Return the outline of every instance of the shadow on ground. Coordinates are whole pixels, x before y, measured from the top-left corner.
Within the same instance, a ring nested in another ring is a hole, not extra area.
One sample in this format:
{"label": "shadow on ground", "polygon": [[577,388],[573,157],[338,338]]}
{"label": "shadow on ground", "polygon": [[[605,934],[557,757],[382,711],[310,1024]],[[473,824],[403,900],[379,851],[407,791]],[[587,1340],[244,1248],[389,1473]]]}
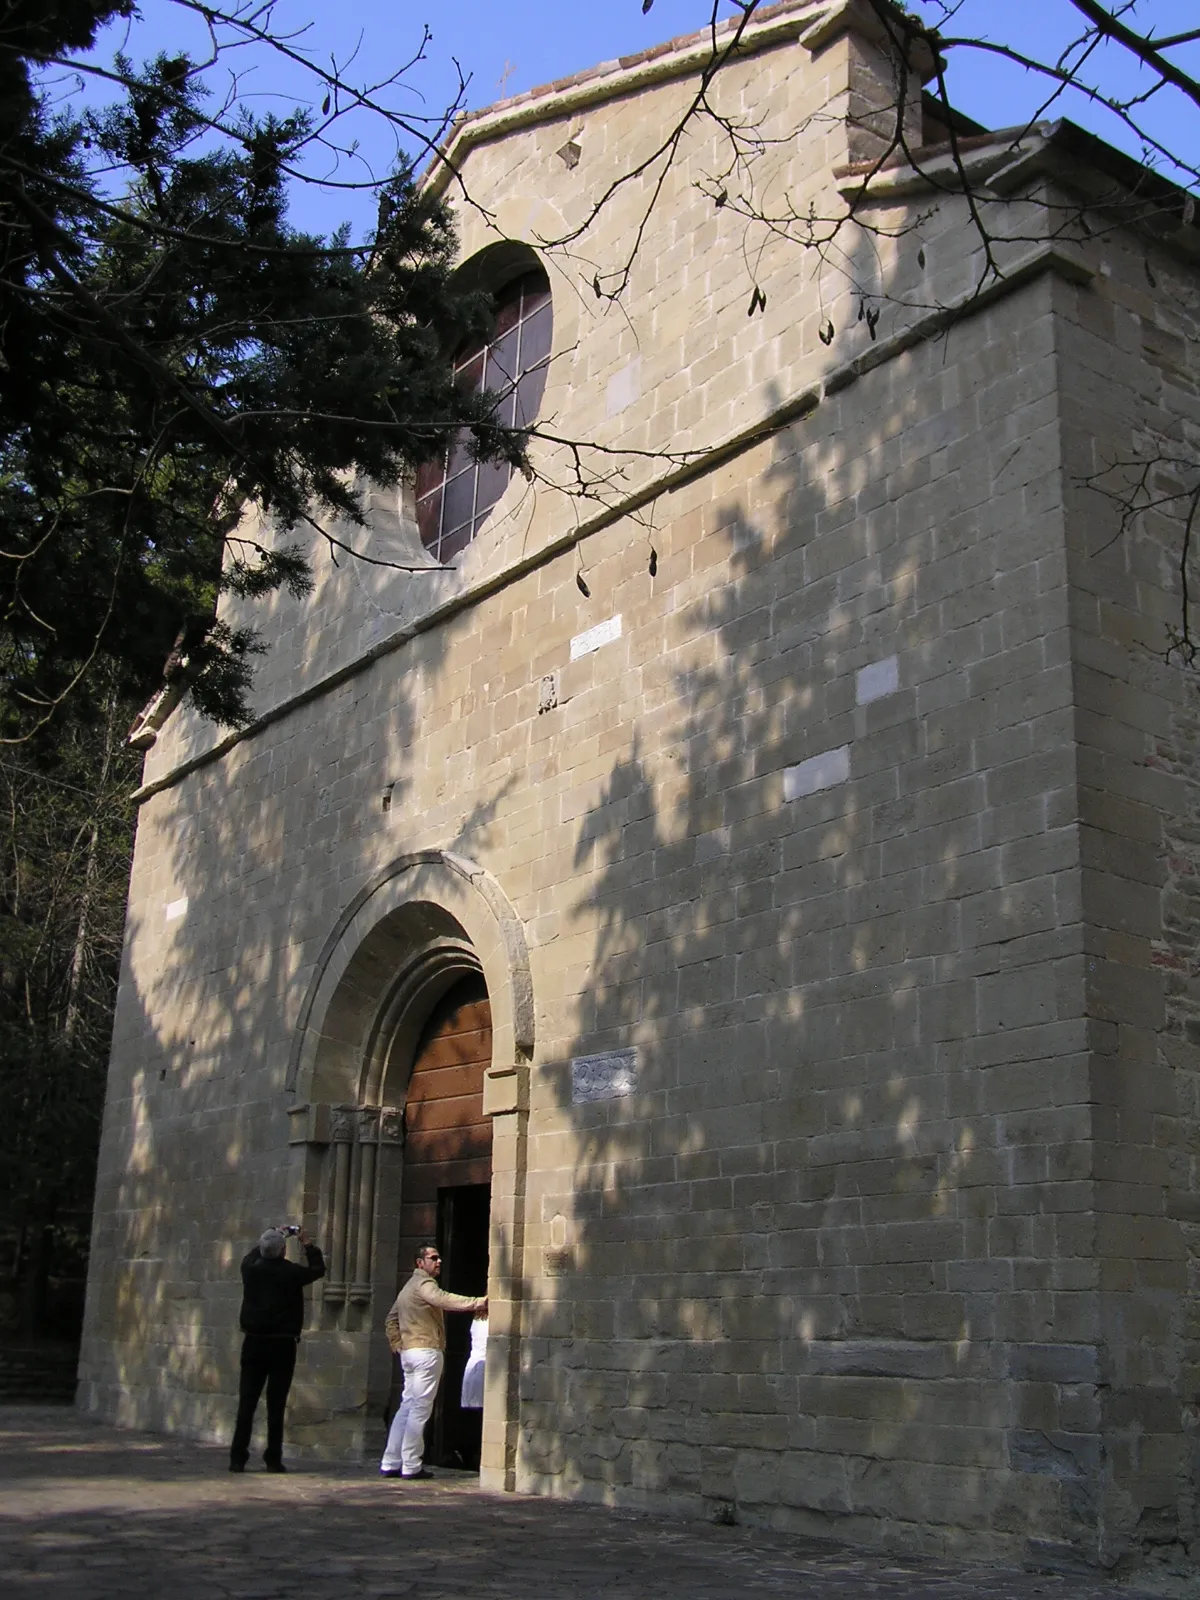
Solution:
{"label": "shadow on ground", "polygon": [[283,1478],[257,1473],[231,1477],[222,1450],[90,1424],[63,1407],[2,1407],[0,1411],[0,1561],[6,1600],[108,1600],[112,1597],[263,1600],[343,1600],[349,1596],[519,1600],[645,1600],[727,1600],[731,1596],[804,1596],[819,1600],[938,1596],[945,1600],[1000,1600],[1132,1598],[1097,1579],[872,1559],[813,1541],[538,1499],[486,1495],[465,1475],[441,1477],[430,1485],[401,1486],[357,1467],[300,1469]]}

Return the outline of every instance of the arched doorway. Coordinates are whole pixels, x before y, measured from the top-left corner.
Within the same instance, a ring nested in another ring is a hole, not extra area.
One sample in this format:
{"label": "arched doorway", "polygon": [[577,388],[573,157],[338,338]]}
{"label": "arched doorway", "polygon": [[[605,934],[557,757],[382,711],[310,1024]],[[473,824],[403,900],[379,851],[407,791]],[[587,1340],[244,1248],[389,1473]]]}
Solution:
{"label": "arched doorway", "polygon": [[[476,1295],[487,1292],[492,1140],[491,1118],[483,1112],[484,1079],[492,1054],[491,1007],[482,974],[471,973],[459,978],[435,1005],[417,1039],[405,1102],[405,1142],[400,1207],[400,1282],[407,1278],[415,1252],[423,1241],[435,1239],[443,1256],[441,1286],[457,1293]],[[447,1345],[445,1371],[430,1431],[428,1459],[438,1464],[479,1469],[482,1412],[460,1407],[462,1380],[470,1345],[470,1318],[451,1315],[446,1318]]]}
{"label": "arched doorway", "polygon": [[[361,888],[338,917],[318,955],[300,1008],[286,1072],[291,1162],[289,1213],[329,1241],[327,1277],[313,1296],[315,1316],[309,1331],[305,1397],[314,1416],[313,1440],[324,1453],[357,1458],[376,1456],[383,1444],[383,1414],[395,1366],[383,1334],[383,1322],[400,1278],[412,1271],[411,1239],[406,1262],[400,1236],[407,1130],[406,1102],[415,1059],[435,1010],[462,979],[481,975],[491,1016],[491,1060],[484,1065],[482,1107],[494,1136],[487,1170],[491,1178],[489,1292],[491,1308],[480,1477],[489,1489],[514,1488],[518,1427],[529,1068],[534,1046],[533,990],[523,927],[502,889],[484,868],[448,851],[430,850],[398,857]],[[469,1200],[450,1200],[443,1229],[465,1216]]]}

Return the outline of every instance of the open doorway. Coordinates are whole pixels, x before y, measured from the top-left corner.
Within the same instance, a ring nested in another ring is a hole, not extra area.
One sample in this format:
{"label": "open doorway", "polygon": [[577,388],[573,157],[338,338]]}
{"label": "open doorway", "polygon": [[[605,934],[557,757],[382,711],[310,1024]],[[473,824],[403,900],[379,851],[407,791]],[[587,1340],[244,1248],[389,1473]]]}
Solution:
{"label": "open doorway", "polygon": [[[471,1185],[439,1190],[437,1239],[443,1260],[441,1284],[452,1292],[474,1296],[486,1293],[488,1277],[488,1233],[490,1213],[490,1185]],[[453,1315],[446,1317],[446,1354],[443,1378],[431,1423],[430,1457],[436,1464],[479,1470],[482,1435],[482,1409],[461,1407],[463,1377],[471,1345],[471,1318]]]}
{"label": "open doorway", "polygon": [[[442,1255],[441,1286],[458,1293],[477,1295],[487,1292],[492,1127],[483,1110],[483,1080],[491,1058],[491,1009],[482,975],[470,972],[457,980],[435,1005],[417,1043],[405,1104],[406,1133],[401,1198],[399,1278],[407,1279],[417,1247],[426,1240],[435,1240]],[[471,1337],[471,1318],[448,1313],[446,1364],[435,1410],[428,1427],[426,1457],[432,1464],[479,1469],[482,1413],[461,1407],[461,1388]]]}

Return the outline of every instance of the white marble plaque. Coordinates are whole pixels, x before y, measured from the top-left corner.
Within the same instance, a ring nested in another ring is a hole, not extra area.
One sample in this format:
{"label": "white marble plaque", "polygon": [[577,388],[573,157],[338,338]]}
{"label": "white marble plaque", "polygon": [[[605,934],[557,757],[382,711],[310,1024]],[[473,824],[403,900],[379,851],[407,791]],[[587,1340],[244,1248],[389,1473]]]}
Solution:
{"label": "white marble plaque", "polygon": [[860,668],[856,675],[856,702],[861,705],[896,692],[899,686],[897,656],[893,655]]}
{"label": "white marble plaque", "polygon": [[572,1073],[572,1102],[577,1104],[623,1097],[632,1094],[636,1088],[637,1047],[610,1052],[573,1058],[571,1065]]}
{"label": "white marble plaque", "polygon": [[619,638],[622,632],[622,617],[618,614],[573,637],[570,646],[570,659],[574,660],[596,651]]}
{"label": "white marble plaque", "polygon": [[784,799],[791,801],[847,781],[849,774],[849,745],[826,751],[784,771]]}
{"label": "white marble plaque", "polygon": [[165,909],[165,921],[169,923],[183,917],[188,909],[188,898],[186,895],[166,904]]}
{"label": "white marble plaque", "polygon": [[640,357],[635,357],[632,361],[616,372],[607,384],[606,395],[606,416],[611,418],[627,408],[641,397]]}

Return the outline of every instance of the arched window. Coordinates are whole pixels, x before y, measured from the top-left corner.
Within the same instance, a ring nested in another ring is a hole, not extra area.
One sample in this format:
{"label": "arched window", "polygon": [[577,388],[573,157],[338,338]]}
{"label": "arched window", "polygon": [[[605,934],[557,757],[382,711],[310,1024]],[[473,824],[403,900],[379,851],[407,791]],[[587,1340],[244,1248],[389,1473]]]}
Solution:
{"label": "arched window", "polygon": [[[499,396],[494,415],[501,424],[521,428],[534,421],[544,392],[551,343],[552,315],[549,284],[544,272],[538,267],[509,282],[495,298],[495,324],[487,341],[471,343],[461,351],[455,362],[456,379],[465,392],[491,391]],[[418,525],[422,543],[438,561],[447,562],[469,544],[506,488],[513,470],[505,463],[477,463],[468,456],[465,431],[458,434],[443,457],[418,469],[416,499]]]}

